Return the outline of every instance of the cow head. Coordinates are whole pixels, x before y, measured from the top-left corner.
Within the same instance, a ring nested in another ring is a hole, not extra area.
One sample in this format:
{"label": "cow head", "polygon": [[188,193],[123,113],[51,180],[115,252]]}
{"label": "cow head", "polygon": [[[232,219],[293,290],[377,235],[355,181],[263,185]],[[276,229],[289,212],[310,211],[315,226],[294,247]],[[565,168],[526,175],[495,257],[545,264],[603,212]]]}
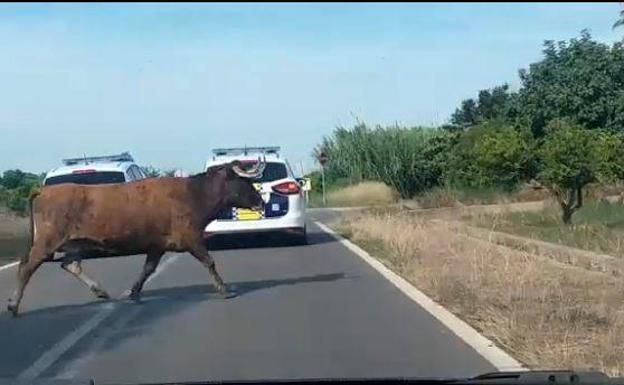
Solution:
{"label": "cow head", "polygon": [[262,174],[266,163],[259,161],[249,170],[244,170],[240,161],[232,161],[227,168],[227,175],[225,189],[225,204],[229,207],[234,207],[252,209],[263,209],[264,203],[262,197],[253,184],[253,179]]}

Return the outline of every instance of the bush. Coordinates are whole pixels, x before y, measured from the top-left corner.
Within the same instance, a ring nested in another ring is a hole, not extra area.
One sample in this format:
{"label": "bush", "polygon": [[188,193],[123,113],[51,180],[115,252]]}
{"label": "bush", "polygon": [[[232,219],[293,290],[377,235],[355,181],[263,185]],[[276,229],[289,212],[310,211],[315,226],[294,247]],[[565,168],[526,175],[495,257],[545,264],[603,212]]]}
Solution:
{"label": "bush", "polygon": [[6,202],[6,206],[10,209],[16,212],[21,214],[25,214],[27,210],[28,204],[28,197],[21,194],[19,192],[17,189],[9,190]]}
{"label": "bush", "polygon": [[528,180],[535,172],[535,160],[532,154],[533,147],[530,132],[525,129],[512,127],[499,121],[487,121],[479,124],[460,134],[450,156],[447,175],[449,182],[453,185],[481,189],[485,187],[498,187],[511,192],[520,182]]}
{"label": "bush", "polygon": [[6,170],[0,179],[0,204],[19,214],[26,214],[28,206],[28,199],[32,191],[40,186],[41,176],[34,174],[24,172],[20,170]]}

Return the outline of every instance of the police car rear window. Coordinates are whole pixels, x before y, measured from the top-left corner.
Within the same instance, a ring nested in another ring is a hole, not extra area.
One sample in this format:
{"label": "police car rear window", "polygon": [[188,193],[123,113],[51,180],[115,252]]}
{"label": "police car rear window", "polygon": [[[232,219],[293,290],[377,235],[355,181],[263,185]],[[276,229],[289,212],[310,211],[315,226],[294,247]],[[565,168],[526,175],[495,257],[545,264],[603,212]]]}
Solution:
{"label": "police car rear window", "polygon": [[[288,173],[285,164],[281,163],[271,162],[267,162],[263,174],[259,177],[254,180],[262,183],[275,181],[278,180],[283,179],[288,177]],[[251,167],[252,163],[247,167]]]}
{"label": "police car rear window", "polygon": [[80,173],[55,176],[46,179],[45,185],[53,185],[65,183],[71,183],[87,185],[107,184],[116,183],[121,183],[125,182],[125,177],[123,172],[109,171],[102,171],[98,172]]}

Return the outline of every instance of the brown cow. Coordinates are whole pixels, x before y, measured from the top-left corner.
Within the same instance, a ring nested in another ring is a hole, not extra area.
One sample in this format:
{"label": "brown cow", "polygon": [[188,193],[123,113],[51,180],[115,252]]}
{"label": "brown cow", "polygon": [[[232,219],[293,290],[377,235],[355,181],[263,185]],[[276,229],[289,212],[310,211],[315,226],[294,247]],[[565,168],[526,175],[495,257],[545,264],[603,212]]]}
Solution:
{"label": "brown cow", "polygon": [[220,293],[227,295],[227,290],[203,241],[202,234],[205,227],[216,218],[219,211],[228,207],[259,209],[264,204],[261,196],[254,187],[250,179],[262,172],[265,164],[260,162],[250,171],[243,171],[239,162],[235,161],[228,164],[211,167],[206,172],[185,178],[156,178],[121,184],[95,185],[60,184],[42,188],[39,194],[31,198],[31,227],[32,243],[29,253],[23,257],[19,264],[17,288],[9,300],[8,311],[17,316],[24,289],[32,275],[43,262],[53,260],[56,252],[64,252],[61,266],[87,284],[93,293],[100,298],[108,298],[108,294],[92,279],[83,272],[80,263],[80,259],[147,254],[142,273],[131,289],[130,298],[138,299],[144,283],[155,270],[162,256],[166,251],[189,252],[207,268],[214,279]]}

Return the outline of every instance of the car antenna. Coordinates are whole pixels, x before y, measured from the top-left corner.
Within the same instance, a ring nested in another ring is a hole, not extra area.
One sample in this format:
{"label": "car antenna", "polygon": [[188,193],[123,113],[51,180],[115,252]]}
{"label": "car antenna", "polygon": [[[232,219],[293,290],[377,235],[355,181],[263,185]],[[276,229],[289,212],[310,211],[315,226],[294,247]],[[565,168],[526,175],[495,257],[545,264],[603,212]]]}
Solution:
{"label": "car antenna", "polygon": [[85,164],[88,164],[88,161],[85,153],[83,153],[84,161],[85,159]]}

